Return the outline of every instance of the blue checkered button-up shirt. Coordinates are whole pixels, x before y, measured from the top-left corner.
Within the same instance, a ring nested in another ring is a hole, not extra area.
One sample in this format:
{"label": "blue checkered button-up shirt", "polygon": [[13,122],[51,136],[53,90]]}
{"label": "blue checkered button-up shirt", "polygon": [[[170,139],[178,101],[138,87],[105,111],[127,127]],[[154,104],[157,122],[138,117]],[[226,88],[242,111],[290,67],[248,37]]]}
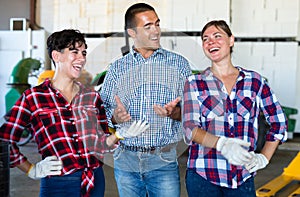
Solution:
{"label": "blue checkered button-up shirt", "polygon": [[273,141],[277,140],[284,141],[287,127],[287,121],[282,109],[276,97],[264,79],[258,73],[237,67],[239,74],[235,85],[229,96],[223,83],[215,77],[208,67],[202,74],[190,76],[185,84],[184,91],[183,126],[186,137],[190,144],[188,164],[188,168],[193,169],[200,175],[209,181],[217,185],[232,188],[236,188],[251,176],[247,170],[241,166],[230,165],[224,157],[215,149],[204,147],[196,143],[191,142],[193,129],[199,127],[214,135],[238,138],[252,143],[249,151],[255,150],[258,137],[258,121],[260,110],[264,113],[266,120],[270,125],[270,129],[266,136],[266,141]]}
{"label": "blue checkered button-up shirt", "polygon": [[[126,138],[121,143],[132,146],[162,146],[179,141],[182,137],[181,123],[168,117],[161,117],[156,114],[153,109],[153,105],[156,104],[163,106],[178,97],[183,95],[183,89],[186,78],[191,74],[191,70],[188,61],[182,56],[172,52],[159,48],[149,58],[145,58],[140,54],[133,50],[128,54],[112,63],[109,68],[100,92],[107,113],[108,119],[112,118],[113,111],[116,106],[114,96],[118,95],[132,118],[129,122],[116,125],[117,130],[128,129],[131,123],[135,120],[147,120],[150,125],[150,129],[143,133],[140,137]],[[108,125],[112,126],[111,121]]]}

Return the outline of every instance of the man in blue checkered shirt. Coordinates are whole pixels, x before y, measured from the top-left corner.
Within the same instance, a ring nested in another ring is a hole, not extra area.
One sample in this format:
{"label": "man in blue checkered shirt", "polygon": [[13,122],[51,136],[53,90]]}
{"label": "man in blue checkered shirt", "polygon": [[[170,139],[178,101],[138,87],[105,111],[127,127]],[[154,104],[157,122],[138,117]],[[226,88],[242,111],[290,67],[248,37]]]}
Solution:
{"label": "man in blue checkered shirt", "polygon": [[[103,100],[111,126],[116,128],[116,134],[120,139],[119,146],[114,155],[115,178],[120,196],[129,197],[155,196],[174,197],[180,197],[180,181],[176,150],[176,145],[182,138],[180,102],[186,77],[192,74],[188,61],[182,56],[164,49],[160,45],[160,38],[161,34],[160,21],[153,7],[143,3],[138,3],[131,6],[127,11],[125,15],[125,29],[134,42],[134,44],[129,53],[111,64],[108,71],[101,90],[101,97]],[[135,130],[129,128],[131,124],[136,122],[149,125],[149,128],[138,137],[127,137],[127,134]]]}

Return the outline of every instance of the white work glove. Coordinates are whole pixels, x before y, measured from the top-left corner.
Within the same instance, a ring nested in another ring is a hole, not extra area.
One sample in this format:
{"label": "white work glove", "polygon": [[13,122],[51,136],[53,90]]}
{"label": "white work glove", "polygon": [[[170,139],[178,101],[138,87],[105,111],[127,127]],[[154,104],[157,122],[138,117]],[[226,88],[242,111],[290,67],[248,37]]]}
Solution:
{"label": "white work glove", "polygon": [[240,139],[234,138],[228,138],[223,136],[219,138],[219,139],[216,146],[217,151],[220,151],[223,156],[227,159],[230,164],[238,166],[242,166],[250,162],[253,156],[253,155],[249,153],[246,149],[247,148],[250,146],[250,142],[247,142]]}
{"label": "white work glove", "polygon": [[252,154],[253,157],[252,157],[251,161],[247,163],[244,165],[247,170],[251,173],[264,168],[268,165],[269,161],[268,160],[263,154],[257,153],[256,153],[252,151],[252,152],[249,153]]}
{"label": "white work glove", "polygon": [[138,136],[149,128],[150,126],[147,121],[143,121],[143,123],[140,119],[138,122],[134,121],[131,125],[128,130],[125,130],[121,129],[120,131],[116,131],[115,134],[117,138],[122,139],[126,138],[130,138]]}
{"label": "white work glove", "polygon": [[35,165],[33,164],[27,173],[28,177],[32,178],[33,179],[38,179],[43,178],[50,175],[60,175],[61,173],[62,165],[62,161],[60,160],[55,156],[50,156],[48,157],[47,157],[43,160],[35,164]]}

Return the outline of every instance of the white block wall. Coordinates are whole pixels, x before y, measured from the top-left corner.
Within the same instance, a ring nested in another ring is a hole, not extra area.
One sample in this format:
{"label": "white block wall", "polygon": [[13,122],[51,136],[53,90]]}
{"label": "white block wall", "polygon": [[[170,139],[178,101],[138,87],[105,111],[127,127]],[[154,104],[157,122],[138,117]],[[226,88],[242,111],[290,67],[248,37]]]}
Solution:
{"label": "white block wall", "polygon": [[[50,32],[66,28],[77,28],[86,33],[95,33],[118,32],[123,31],[124,27],[124,15],[127,8],[134,3],[139,2],[145,2],[151,4],[156,10],[161,20],[161,27],[169,31],[200,31],[206,22],[213,19],[223,19],[229,22],[229,0],[160,0],[162,1],[152,0],[139,1],[137,0],[41,0],[37,2],[40,9],[40,18],[39,22],[44,26],[45,25]],[[53,11],[50,15],[49,10]]]}
{"label": "white block wall", "polygon": [[299,34],[298,30],[299,28],[299,0],[252,0],[251,3],[246,0],[232,0],[232,22],[231,27],[236,36],[243,37],[297,37]]}
{"label": "white block wall", "polygon": [[[297,56],[298,52],[298,42],[251,42],[236,42],[235,45],[233,55],[233,61],[235,65],[239,65],[245,68],[257,71],[262,75],[267,78],[270,85],[276,94],[282,105],[289,107],[294,107],[297,101],[296,96],[297,84],[295,83],[297,80],[297,70],[298,60]],[[287,56],[290,58],[282,58]]]}
{"label": "white block wall", "polygon": [[[37,0],[40,11],[36,14],[41,17],[36,21],[49,32],[60,30],[66,28],[77,28],[86,33],[95,33],[122,32],[124,28],[124,13],[129,6],[136,2],[146,2],[154,6],[161,20],[161,26],[164,31],[200,31],[206,22],[215,19],[223,19],[229,23],[233,32],[236,37],[254,37],[291,38],[300,40],[299,12],[300,8],[300,0],[250,0],[211,0],[146,0],[142,1],[134,0]],[[236,42],[233,57],[233,61],[247,68],[253,68],[268,78],[271,85],[283,104],[287,106],[295,106],[300,111],[300,88],[300,79],[295,78],[300,75],[299,62],[300,53],[296,42],[285,42],[281,43],[277,42]],[[120,54],[120,47],[124,45],[124,40],[115,41],[99,39],[88,39],[90,49],[87,67],[95,72],[105,69],[109,61]],[[181,53],[187,57],[196,68],[203,69],[209,65],[209,61],[205,58],[201,49],[201,39],[197,38],[162,38],[162,45],[170,49]],[[296,129],[300,133],[300,115],[298,115]]]}

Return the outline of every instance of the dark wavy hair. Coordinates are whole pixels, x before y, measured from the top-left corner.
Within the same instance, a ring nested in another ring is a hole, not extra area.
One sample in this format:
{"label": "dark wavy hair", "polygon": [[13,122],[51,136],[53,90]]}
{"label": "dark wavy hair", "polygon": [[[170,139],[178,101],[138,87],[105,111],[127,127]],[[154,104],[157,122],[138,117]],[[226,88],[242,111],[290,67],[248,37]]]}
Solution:
{"label": "dark wavy hair", "polygon": [[80,46],[85,45],[85,49],[87,49],[87,46],[86,41],[84,35],[79,30],[71,29],[66,29],[64,30],[55,32],[50,35],[47,40],[47,48],[48,54],[50,58],[54,64],[55,66],[55,62],[53,61],[52,54],[52,50],[61,51],[66,48],[73,49],[74,49],[77,42],[79,45]]}
{"label": "dark wavy hair", "polygon": [[130,28],[135,28],[136,26],[135,15],[142,12],[149,11],[154,11],[155,13],[155,9],[151,6],[145,3],[136,3],[128,8],[125,14],[125,30],[129,29]]}

